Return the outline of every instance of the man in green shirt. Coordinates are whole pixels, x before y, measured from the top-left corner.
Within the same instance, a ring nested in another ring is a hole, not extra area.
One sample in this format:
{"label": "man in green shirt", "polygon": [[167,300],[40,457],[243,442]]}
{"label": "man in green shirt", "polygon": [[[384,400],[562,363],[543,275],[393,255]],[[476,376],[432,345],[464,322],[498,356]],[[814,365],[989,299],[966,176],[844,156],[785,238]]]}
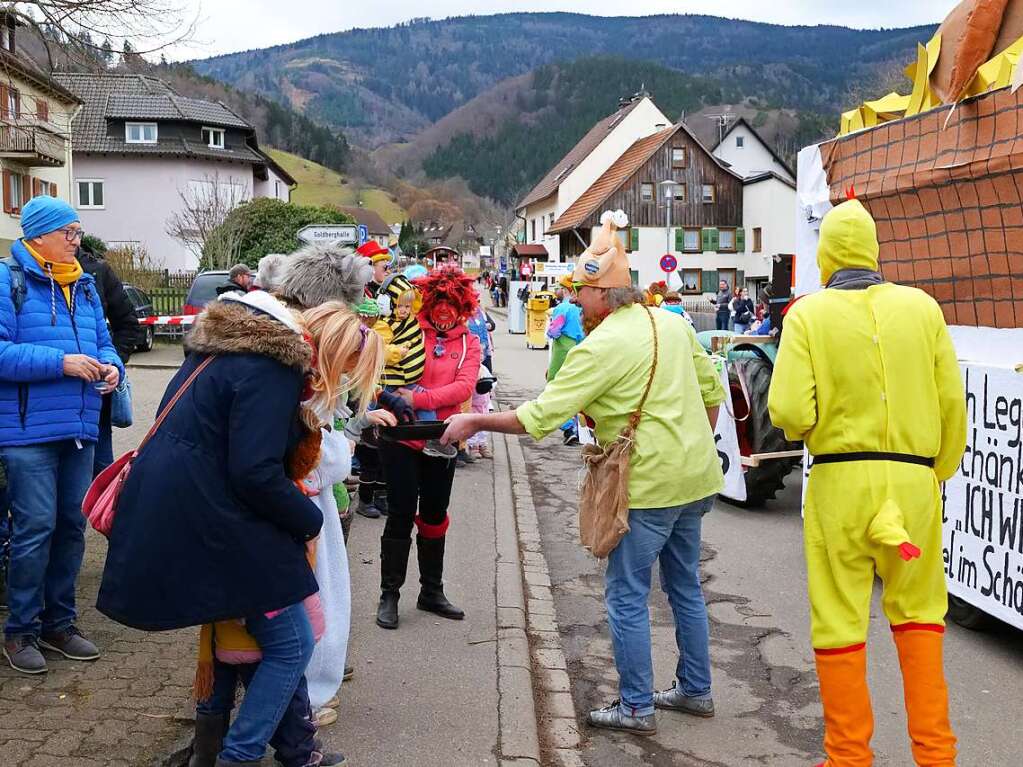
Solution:
{"label": "man in green shirt", "polygon": [[[628,261],[618,239],[613,214],[603,214],[604,229],[580,259],[573,278],[588,331],[586,339],[569,352],[562,368],[538,398],[506,413],[455,415],[450,421],[443,441],[456,442],[478,431],[526,434],[540,439],[559,428],[570,416],[583,411],[594,423],[599,444],[613,442],[638,407],[651,372],[654,344],[650,316],[657,325],[658,364],[636,434],[630,461],[630,529],[608,558],[605,593],[611,637],[620,678],[621,700],[589,713],[590,725],[650,735],[656,733],[655,707],[675,709],[700,716],[713,716],[707,614],[699,577],[701,519],[724,484],[713,435],[719,405],[726,397],[716,370],[687,322],[677,314],[645,308],[642,294],[632,287]],[[680,656],[672,689],[654,693],[648,603],[652,566],[659,558],[662,586],[673,609]]]}

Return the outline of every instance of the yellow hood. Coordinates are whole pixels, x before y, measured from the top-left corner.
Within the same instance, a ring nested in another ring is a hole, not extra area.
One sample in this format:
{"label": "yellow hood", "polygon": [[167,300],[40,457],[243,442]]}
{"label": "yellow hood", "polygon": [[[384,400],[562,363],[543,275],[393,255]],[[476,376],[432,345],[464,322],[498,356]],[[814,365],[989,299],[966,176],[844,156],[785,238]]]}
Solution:
{"label": "yellow hood", "polygon": [[842,269],[861,269],[878,270],[879,248],[875,223],[870,214],[858,200],[850,200],[839,205],[826,214],[821,224],[817,257],[822,285],[826,285],[835,272]]}

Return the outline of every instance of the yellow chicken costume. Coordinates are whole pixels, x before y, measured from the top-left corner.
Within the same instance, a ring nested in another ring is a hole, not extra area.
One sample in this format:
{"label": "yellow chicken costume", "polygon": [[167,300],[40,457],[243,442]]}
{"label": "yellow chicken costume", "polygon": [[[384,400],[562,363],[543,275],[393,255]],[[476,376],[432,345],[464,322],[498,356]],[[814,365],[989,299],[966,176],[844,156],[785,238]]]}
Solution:
{"label": "yellow chicken costume", "polygon": [[769,395],[771,420],[792,440],[804,440],[814,459],[806,494],[804,534],[809,583],[812,637],[825,717],[826,767],[869,767],[874,762],[870,744],[874,724],[866,678],[866,638],[875,572],[883,582],[883,608],[891,626],[901,665],[912,750],[917,765],[949,767],[955,764],[956,741],[950,727],[942,654],[947,595],[942,556],[942,515],[939,483],[954,475],[964,450],[966,437],[965,395],[956,355],[940,307],[921,290],[884,282],[877,272],[879,249],[874,221],[860,202],[853,199],[834,208],[822,221],[818,257],[822,283],[830,288],[798,300],[788,313]]}

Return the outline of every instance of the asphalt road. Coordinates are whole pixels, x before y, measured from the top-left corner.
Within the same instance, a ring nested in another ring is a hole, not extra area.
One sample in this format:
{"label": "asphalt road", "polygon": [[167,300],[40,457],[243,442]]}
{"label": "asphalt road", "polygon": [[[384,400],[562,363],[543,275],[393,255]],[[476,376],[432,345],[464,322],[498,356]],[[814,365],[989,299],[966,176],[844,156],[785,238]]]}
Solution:
{"label": "asphalt road", "polygon": [[[792,474],[786,491],[767,510],[747,511],[718,502],[704,525],[704,583],[710,614],[717,718],[702,721],[674,713],[659,713],[659,733],[650,739],[584,729],[583,760],[589,767],[654,765],[807,767],[821,761],[822,719],[810,642],[805,567],[802,555],[799,474]],[[555,596],[555,602],[580,722],[589,709],[617,697],[617,676],[612,659],[603,603],[603,566],[579,548],[575,523],[579,469],[578,448],[564,448],[558,435],[539,443],[521,437]],[[1023,695],[1023,634],[1005,626],[980,635],[951,624],[947,632],[946,659],[953,723],[960,742],[961,767],[1006,767],[1023,763],[1023,733],[1018,726],[1019,702]],[[875,594],[868,647],[870,679],[876,723],[874,745],[878,767],[913,765],[905,732],[900,673],[889,630]],[[526,350],[524,337],[506,334],[502,322],[497,333],[496,367],[500,378],[499,398],[511,406],[538,394],[544,383],[546,352]],[[670,686],[676,655],[671,614],[663,595],[655,584],[651,610],[656,684]]]}

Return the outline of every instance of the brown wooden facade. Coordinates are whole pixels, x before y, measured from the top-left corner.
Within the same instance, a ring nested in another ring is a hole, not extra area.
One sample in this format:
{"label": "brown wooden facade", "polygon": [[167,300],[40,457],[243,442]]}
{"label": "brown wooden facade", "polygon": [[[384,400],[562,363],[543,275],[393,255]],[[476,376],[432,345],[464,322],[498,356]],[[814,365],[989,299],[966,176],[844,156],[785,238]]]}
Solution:
{"label": "brown wooden facade", "polygon": [[[592,228],[599,226],[599,218],[604,211],[621,209],[627,213],[632,227],[662,228],[666,226],[666,210],[663,205],[664,188],[659,184],[668,179],[678,182],[675,194],[684,194],[684,199],[675,199],[672,210],[672,227],[702,228],[709,227],[723,228],[742,227],[743,193],[743,180],[720,165],[681,124],[669,138],[573,232],[563,232],[560,236],[561,256],[571,258],[580,255],[589,241]],[[714,184],[714,202],[703,202],[703,184]],[[653,185],[653,199],[644,199],[644,185]],[[677,149],[684,149],[684,163],[677,162]]]}

